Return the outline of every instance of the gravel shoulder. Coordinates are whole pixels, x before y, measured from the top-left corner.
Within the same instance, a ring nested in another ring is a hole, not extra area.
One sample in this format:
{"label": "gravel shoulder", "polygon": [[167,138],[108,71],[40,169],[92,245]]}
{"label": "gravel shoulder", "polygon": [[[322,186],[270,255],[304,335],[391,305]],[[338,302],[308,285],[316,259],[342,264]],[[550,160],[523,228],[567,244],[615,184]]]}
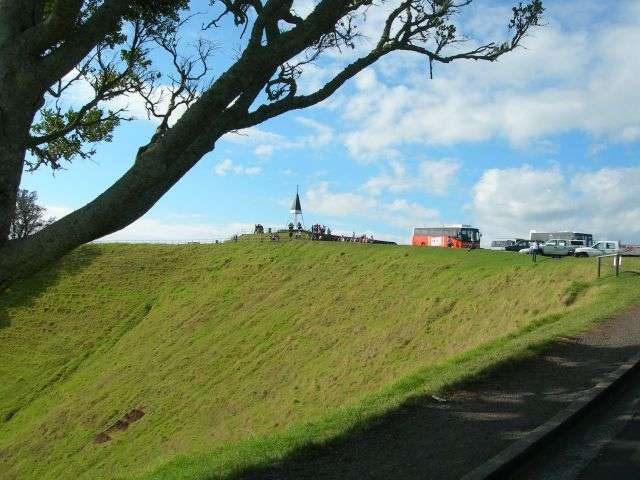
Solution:
{"label": "gravel shoulder", "polygon": [[457,479],[544,422],[602,379],[603,375],[613,370],[637,352],[640,347],[640,305],[604,322],[577,337],[560,339],[538,356],[498,368],[490,374],[450,392],[443,401],[426,396],[413,399],[401,408],[373,421],[357,431],[319,447],[310,447],[299,451],[280,464],[245,472],[237,479],[383,479]]}

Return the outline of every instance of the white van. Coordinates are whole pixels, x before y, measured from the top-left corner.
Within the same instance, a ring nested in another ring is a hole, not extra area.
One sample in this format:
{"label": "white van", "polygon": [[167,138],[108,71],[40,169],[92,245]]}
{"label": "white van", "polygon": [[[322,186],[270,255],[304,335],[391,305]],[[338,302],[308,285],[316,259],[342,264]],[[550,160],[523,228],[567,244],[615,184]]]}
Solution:
{"label": "white van", "polygon": [[548,241],[542,245],[541,253],[547,256],[558,257],[567,256],[572,254],[576,247],[572,246],[570,240],[560,239],[554,239]]}

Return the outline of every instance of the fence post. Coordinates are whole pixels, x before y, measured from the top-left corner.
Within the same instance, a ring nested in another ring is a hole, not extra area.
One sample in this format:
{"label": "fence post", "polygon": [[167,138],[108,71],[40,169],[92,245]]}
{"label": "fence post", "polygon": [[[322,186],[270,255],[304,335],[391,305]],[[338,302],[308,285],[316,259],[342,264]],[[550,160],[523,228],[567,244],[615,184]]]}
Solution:
{"label": "fence post", "polygon": [[597,259],[597,277],[600,278],[601,274],[601,258],[603,257],[598,256]]}
{"label": "fence post", "polygon": [[615,271],[616,277],[619,276],[620,267],[621,259],[621,255],[617,254],[614,258],[615,264]]}

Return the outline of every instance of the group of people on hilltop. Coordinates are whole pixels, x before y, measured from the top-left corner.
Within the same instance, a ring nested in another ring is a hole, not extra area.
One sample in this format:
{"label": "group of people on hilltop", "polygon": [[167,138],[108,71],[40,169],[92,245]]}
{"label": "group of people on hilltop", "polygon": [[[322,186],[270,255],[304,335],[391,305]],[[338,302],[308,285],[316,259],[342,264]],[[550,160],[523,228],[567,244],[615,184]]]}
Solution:
{"label": "group of people on hilltop", "polygon": [[303,228],[301,223],[299,222],[298,221],[295,231],[293,222],[288,223],[288,230],[289,238],[290,240],[294,238],[294,235],[296,239],[302,238],[301,237]]}
{"label": "group of people on hilltop", "polygon": [[290,222],[288,225],[288,229],[290,232],[294,230],[294,229],[298,231],[302,231],[303,227],[300,221],[295,226],[293,222]]}
{"label": "group of people on hilltop", "polygon": [[[337,236],[333,235],[331,229],[325,225],[317,224],[311,225],[310,234],[311,240],[330,240],[343,242],[366,243],[375,243],[373,235],[366,236],[366,234],[358,235],[354,232],[351,236],[345,235],[341,235]],[[299,221],[295,226],[293,222],[290,222],[287,229],[290,239],[302,237],[303,227]],[[280,242],[280,235],[276,232],[272,232],[272,228],[268,228],[269,239],[273,242]],[[262,224],[255,224],[254,229],[254,234],[261,235],[265,233],[265,229]],[[238,236],[234,234],[231,241],[238,242]]]}
{"label": "group of people on hilltop", "polygon": [[325,235],[330,237],[332,234],[331,229],[323,225],[318,224],[314,224],[311,228],[311,240],[319,240],[324,239]]}
{"label": "group of people on hilltop", "polygon": [[354,232],[351,237],[342,235],[338,238],[338,241],[344,242],[367,243],[374,243],[374,239],[373,235],[368,236],[365,234],[361,234],[363,235],[356,236],[355,232]]}
{"label": "group of people on hilltop", "polygon": [[311,240],[330,240],[342,242],[369,243],[374,243],[374,239],[373,235],[367,236],[366,234],[356,235],[354,231],[351,236],[345,235],[339,235],[337,236],[333,235],[330,228],[320,224],[316,224],[311,227]]}

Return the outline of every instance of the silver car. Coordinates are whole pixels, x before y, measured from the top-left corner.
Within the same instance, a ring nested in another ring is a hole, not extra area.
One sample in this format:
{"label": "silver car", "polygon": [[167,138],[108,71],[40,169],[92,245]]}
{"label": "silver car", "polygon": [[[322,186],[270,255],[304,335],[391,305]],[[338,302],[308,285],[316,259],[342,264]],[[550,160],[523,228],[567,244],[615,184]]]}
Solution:
{"label": "silver car", "polygon": [[558,257],[567,256],[572,254],[576,247],[571,244],[571,241],[562,239],[554,239],[548,241],[542,245],[542,254],[547,256]]}

